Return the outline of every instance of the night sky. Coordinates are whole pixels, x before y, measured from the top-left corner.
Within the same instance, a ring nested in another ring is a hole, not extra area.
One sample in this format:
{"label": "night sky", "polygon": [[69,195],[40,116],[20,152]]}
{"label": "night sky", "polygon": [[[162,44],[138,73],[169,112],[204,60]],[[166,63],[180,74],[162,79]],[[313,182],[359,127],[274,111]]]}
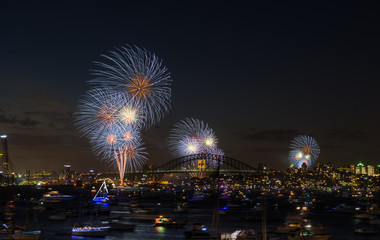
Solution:
{"label": "night sky", "polygon": [[0,107],[0,133],[8,134],[9,156],[16,170],[22,172],[26,169],[56,171],[70,163],[75,170],[102,169],[104,164],[92,153],[87,140],[82,138],[73,125],[73,113],[79,100],[90,87],[86,82],[92,78],[90,70],[95,68],[94,61],[102,61],[100,55],[126,44],[145,48],[162,58],[172,77],[172,107],[168,115],[156,126],[143,133],[150,163],[157,165],[171,160],[167,145],[167,137],[173,124],[187,117],[193,117],[207,122],[214,130],[226,155],[255,166],[266,162],[269,167],[282,170],[289,165],[287,159],[291,139],[300,134],[312,135],[320,145],[321,153],[318,162],[331,162],[338,165],[362,162],[366,164],[380,164],[380,96],[379,92],[380,38],[379,5],[374,1],[333,1],[307,1],[292,4],[286,1],[271,2],[267,1],[251,5],[236,2],[156,1],[149,2],[131,1],[61,1],[32,2],[0,1],[0,74],[1,84]]}

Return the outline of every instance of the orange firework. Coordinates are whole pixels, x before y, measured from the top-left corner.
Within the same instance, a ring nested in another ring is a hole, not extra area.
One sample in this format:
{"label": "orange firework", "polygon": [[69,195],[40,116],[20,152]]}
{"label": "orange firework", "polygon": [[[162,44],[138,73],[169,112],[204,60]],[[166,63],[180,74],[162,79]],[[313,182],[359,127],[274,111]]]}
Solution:
{"label": "orange firework", "polygon": [[107,143],[110,145],[114,145],[116,142],[116,136],[113,134],[109,134],[107,137]]}
{"label": "orange firework", "polygon": [[144,127],[148,128],[154,125],[163,118],[170,108],[171,86],[172,81],[166,67],[162,65],[162,60],[157,57],[153,54],[146,50],[136,47],[125,46],[110,52],[109,56],[103,55],[106,61],[97,63],[100,68],[92,71],[97,77],[89,82],[100,85],[107,85],[119,92],[126,93],[140,103],[146,117]]}
{"label": "orange firework", "polygon": [[312,151],[312,147],[308,145],[307,145],[303,147],[302,152],[305,154],[310,154]]}
{"label": "orange firework", "polygon": [[152,89],[152,85],[150,80],[142,74],[137,74],[126,84],[127,86],[127,90],[131,95],[136,97],[140,100],[142,100],[146,99],[150,96]]}

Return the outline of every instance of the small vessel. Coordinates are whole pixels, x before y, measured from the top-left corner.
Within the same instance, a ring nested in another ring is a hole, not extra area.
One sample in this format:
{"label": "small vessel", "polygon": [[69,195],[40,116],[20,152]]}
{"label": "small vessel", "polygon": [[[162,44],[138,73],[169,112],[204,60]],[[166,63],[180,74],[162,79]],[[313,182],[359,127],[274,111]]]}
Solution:
{"label": "small vessel", "polygon": [[109,201],[109,197],[107,195],[109,192],[105,181],[103,181],[103,182],[96,194],[92,200],[93,202],[98,203],[105,203]]}
{"label": "small vessel", "polygon": [[72,228],[72,233],[70,233],[74,236],[94,237],[105,237],[107,232],[110,228],[109,226],[92,226],[86,225],[81,227],[77,226]]}
{"label": "small vessel", "polygon": [[179,204],[176,206],[177,207],[173,209],[173,212],[178,213],[185,213],[189,210],[185,207],[185,204]]}
{"label": "small vessel", "polygon": [[206,198],[202,192],[195,192],[192,199],[194,200],[192,201],[202,201],[206,199]]}
{"label": "small vessel", "polygon": [[102,221],[102,224],[105,224],[110,227],[110,230],[121,230],[130,231],[134,231],[136,224],[130,223],[125,221],[121,221],[116,219],[114,219],[110,221]]}
{"label": "small vessel", "polygon": [[[39,230],[25,230],[29,227],[27,225],[23,226],[17,226],[13,224],[13,218],[12,220],[13,212],[14,207],[15,209],[14,202],[12,201],[8,201],[5,208],[5,218],[6,222],[1,226],[5,228],[1,231],[5,233],[9,236],[5,238],[2,239],[17,240],[38,240],[40,237],[41,231]],[[26,221],[28,222],[29,216],[29,210],[32,208],[27,207]]]}
{"label": "small vessel", "polygon": [[327,240],[332,236],[328,235],[324,235],[316,234],[312,232],[308,231],[300,231],[295,234],[291,235],[293,236],[288,236],[288,240]]}
{"label": "small vessel", "polygon": [[213,237],[207,230],[206,226],[203,224],[198,223],[194,223],[192,226],[192,229],[187,231],[184,231],[185,239],[216,239],[216,237]]}
{"label": "small vessel", "polygon": [[132,219],[141,220],[155,220],[160,215],[152,213],[151,211],[146,209],[142,209],[138,208],[139,209],[134,209],[130,216]]}
{"label": "small vessel", "polygon": [[275,232],[275,233],[282,234],[293,234],[298,231],[302,228],[302,225],[297,222],[287,222],[282,225],[278,227],[277,228]]}
{"label": "small vessel", "polygon": [[47,218],[50,220],[58,221],[62,221],[66,219],[66,217],[65,213],[62,212],[57,214],[51,215]]}
{"label": "small vessel", "polygon": [[368,227],[364,226],[365,227],[358,227],[354,229],[354,232],[360,234],[378,234],[378,232],[376,228],[372,227]]}
{"label": "small vessel", "polygon": [[250,230],[237,230],[232,233],[222,233],[221,236],[221,240],[259,240],[259,238],[253,229],[248,229]]}
{"label": "small vessel", "polygon": [[176,217],[166,217],[160,216],[160,217],[155,219],[155,224],[154,222],[153,227],[182,227],[187,223],[185,222],[177,222],[175,218]]}
{"label": "small vessel", "polygon": [[38,240],[40,236],[41,232],[42,231],[29,231],[15,230],[13,234],[10,235],[10,239],[15,240]]}
{"label": "small vessel", "polygon": [[376,219],[376,216],[371,214],[363,213],[359,213],[361,214],[356,214],[355,213],[354,218],[363,219],[372,220]]}
{"label": "small vessel", "polygon": [[51,191],[43,195],[43,197],[39,200],[42,202],[59,202],[68,200],[72,200],[73,198],[73,196],[69,195],[63,195],[61,194],[57,191]]}
{"label": "small vessel", "polygon": [[304,224],[304,229],[305,227],[306,231],[314,232],[312,233],[319,235],[323,235],[327,234],[328,230],[328,227],[320,224],[315,224],[317,225],[311,224],[306,224],[305,226]]}

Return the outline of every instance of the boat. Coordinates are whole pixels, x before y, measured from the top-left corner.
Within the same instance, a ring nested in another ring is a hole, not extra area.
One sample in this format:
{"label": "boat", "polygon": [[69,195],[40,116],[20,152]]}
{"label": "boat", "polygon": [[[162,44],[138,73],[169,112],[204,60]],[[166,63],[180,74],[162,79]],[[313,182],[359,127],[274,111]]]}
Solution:
{"label": "boat", "polygon": [[194,200],[192,201],[202,201],[206,199],[206,198],[202,192],[195,192],[192,199]]}
{"label": "boat", "polygon": [[208,232],[206,226],[203,224],[199,223],[195,223],[192,225],[192,229],[187,231],[184,231],[185,239],[216,239],[216,237],[214,237]]}
{"label": "boat", "polygon": [[[18,226],[13,224],[13,218],[12,220],[13,213],[12,209],[16,208],[15,207],[13,201],[8,201],[5,208],[6,224],[5,222],[2,226],[4,227],[4,232],[9,236],[4,239],[15,240],[38,240],[40,237],[41,232],[40,230],[36,230],[30,231],[32,230],[25,230],[29,227],[27,225],[23,226]],[[29,211],[27,211],[26,217],[26,221],[28,222],[29,216]],[[30,210],[30,207],[27,207],[27,210]]]}
{"label": "boat", "polygon": [[166,217],[160,216],[160,217],[155,219],[155,224],[154,222],[153,227],[182,227],[187,223],[185,222],[177,222],[175,218],[176,217]]}
{"label": "boat", "polygon": [[376,219],[376,216],[371,214],[362,213],[360,214],[356,214],[355,213],[354,218],[361,219],[373,220]]}
{"label": "boat", "polygon": [[302,225],[300,223],[296,222],[287,222],[282,225],[278,227],[277,228],[275,232],[275,233],[282,234],[293,234],[298,231],[302,228]]}
{"label": "boat", "polygon": [[48,203],[59,202],[68,200],[72,200],[73,198],[73,196],[69,195],[63,195],[61,194],[57,191],[51,191],[43,195],[43,197],[39,200],[42,202],[50,202]]}
{"label": "boat", "polygon": [[320,224],[315,225],[313,224],[308,224],[304,225],[304,228],[308,231],[313,232],[315,234],[319,235],[323,235],[327,234],[328,230],[328,227]]}
{"label": "boat", "polygon": [[72,228],[72,230],[71,234],[74,236],[93,237],[105,237],[107,232],[110,228],[109,226],[92,226],[87,225],[80,227],[81,226],[76,226]]}
{"label": "boat", "polygon": [[378,230],[376,228],[372,227],[369,227],[366,226],[362,227],[358,227],[354,229],[354,232],[360,234],[378,234]]}
{"label": "boat", "polygon": [[116,219],[112,219],[111,221],[102,221],[102,224],[104,224],[110,227],[110,230],[121,230],[130,231],[134,231],[136,224],[130,223],[125,221],[121,221]]}
{"label": "boat", "polygon": [[295,234],[291,235],[293,236],[288,236],[288,240],[327,240],[332,236],[330,235],[324,235],[316,234],[310,231],[300,231]]}
{"label": "boat", "polygon": [[107,195],[109,192],[105,181],[103,181],[103,182],[96,194],[92,200],[93,202],[98,203],[106,203],[110,200],[108,196]]}
{"label": "boat", "polygon": [[186,204],[179,204],[176,206],[177,207],[173,209],[173,212],[178,213],[186,213],[188,210],[186,206]]}
{"label": "boat", "polygon": [[132,213],[130,215],[131,218],[137,220],[155,220],[160,215],[152,213],[151,211],[146,209],[142,209],[138,208],[139,209],[134,209]]}
{"label": "boat", "polygon": [[53,214],[55,215],[51,215],[47,218],[50,220],[58,221],[62,221],[66,219],[66,217],[65,213],[61,212],[63,213]]}
{"label": "boat", "polygon": [[221,236],[221,240],[259,240],[259,238],[253,229],[248,229],[250,230],[236,230],[232,233],[222,233]]}

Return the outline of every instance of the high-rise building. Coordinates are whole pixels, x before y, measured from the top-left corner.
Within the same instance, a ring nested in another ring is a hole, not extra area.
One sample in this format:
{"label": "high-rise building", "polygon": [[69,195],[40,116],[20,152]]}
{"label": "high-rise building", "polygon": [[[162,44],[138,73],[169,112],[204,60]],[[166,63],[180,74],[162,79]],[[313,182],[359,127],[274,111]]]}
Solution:
{"label": "high-rise building", "polygon": [[358,174],[367,174],[366,168],[365,167],[363,163],[361,162],[359,162],[356,167],[356,169],[355,173]]}
{"label": "high-rise building", "polygon": [[258,166],[259,173],[265,174],[267,171],[267,164],[260,163]]}
{"label": "high-rise building", "polygon": [[375,170],[375,174],[380,174],[380,165],[376,165]]}
{"label": "high-rise building", "polygon": [[350,171],[351,173],[355,173],[355,166],[356,165],[352,164],[350,166]]}
{"label": "high-rise building", "polygon": [[367,165],[367,172],[369,176],[374,176],[374,166],[370,165]]}

